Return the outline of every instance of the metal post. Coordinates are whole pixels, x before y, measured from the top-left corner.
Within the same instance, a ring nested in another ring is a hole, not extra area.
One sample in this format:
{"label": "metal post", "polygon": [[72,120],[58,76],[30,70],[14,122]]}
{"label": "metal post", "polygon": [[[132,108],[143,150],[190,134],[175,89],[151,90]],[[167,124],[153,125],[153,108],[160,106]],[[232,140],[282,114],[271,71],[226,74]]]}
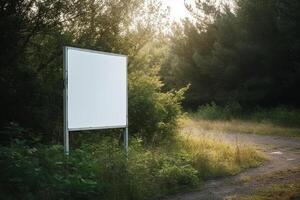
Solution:
{"label": "metal post", "polygon": [[128,151],[128,128],[127,126],[124,130],[124,145],[126,153],[127,155]]}
{"label": "metal post", "polygon": [[65,129],[64,132],[64,151],[65,155],[69,155],[69,131]]}
{"label": "metal post", "polygon": [[64,101],[63,105],[64,109],[64,145],[64,151],[65,155],[69,155],[69,138],[68,121],[68,112],[67,108],[68,92],[68,83],[67,78],[68,74],[67,61],[67,47],[64,47],[63,50],[63,68],[64,74],[64,92],[63,97],[64,95]]}

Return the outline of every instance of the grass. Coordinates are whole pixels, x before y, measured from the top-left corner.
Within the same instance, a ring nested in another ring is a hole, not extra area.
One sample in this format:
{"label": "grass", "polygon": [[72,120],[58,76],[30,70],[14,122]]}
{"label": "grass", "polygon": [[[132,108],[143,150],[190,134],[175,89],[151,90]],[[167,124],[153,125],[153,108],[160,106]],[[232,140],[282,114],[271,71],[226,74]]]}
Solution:
{"label": "grass", "polygon": [[281,171],[277,171],[272,173],[261,176],[254,177],[251,179],[247,178],[241,181],[249,184],[258,189],[254,190],[255,191],[248,195],[242,195],[238,196],[236,195],[226,198],[229,200],[293,200],[300,199],[300,166],[294,166],[293,168]]}
{"label": "grass", "polygon": [[[196,118],[192,116],[191,118],[192,118],[194,122],[187,122],[189,123],[193,123],[195,127],[196,126],[200,128],[205,131],[229,132],[238,133],[262,134],[263,135],[274,135],[294,137],[300,136],[300,128],[293,127],[289,127],[277,125],[269,122],[257,122],[246,120],[239,119],[225,120],[210,120],[198,118]],[[188,118],[186,118],[185,121],[188,121]]]}
{"label": "grass", "polygon": [[0,191],[3,198],[8,199],[86,199],[132,200],[153,199],[172,193],[198,187],[204,181],[211,178],[232,175],[237,173],[247,168],[260,165],[263,159],[257,151],[249,147],[232,146],[209,138],[198,138],[191,136],[178,135],[174,141],[155,147],[143,146],[140,139],[131,139],[130,149],[128,159],[118,141],[110,138],[104,138],[98,143],[83,146],[73,150],[69,158],[63,155],[63,148],[59,145],[49,146],[45,145],[31,146],[21,141],[10,147],[0,147],[0,164],[1,168],[0,181]]}
{"label": "grass", "polygon": [[227,132],[250,133],[272,135],[293,136],[300,136],[300,110],[283,107],[269,108],[270,109],[255,108],[251,110],[242,108],[238,103],[232,103],[222,107],[213,103],[199,107],[197,113],[190,113],[189,116],[197,122],[197,126],[202,128],[204,130],[208,130],[222,132]]}
{"label": "grass", "polygon": [[230,103],[224,106],[217,105],[213,102],[213,103],[200,106],[197,112],[193,114],[199,118],[214,120],[223,120],[240,119],[257,122],[267,122],[283,126],[287,126],[300,127],[300,110],[298,109],[281,106],[270,108],[263,108],[259,107],[251,108],[243,108],[240,104],[236,102]]}
{"label": "grass", "polygon": [[216,139],[210,138],[204,136],[200,137],[189,135],[185,136],[182,136],[181,143],[182,147],[188,154],[192,161],[193,166],[198,172],[202,179],[206,180],[212,178],[237,174],[244,169],[257,166],[261,164],[264,160],[263,156],[253,148],[248,146],[233,145],[233,146]]}
{"label": "grass", "polygon": [[267,188],[262,189],[258,191],[254,194],[249,196],[245,196],[241,197],[231,198],[233,200],[295,200],[300,199],[300,183],[291,183],[287,184],[274,184]]}

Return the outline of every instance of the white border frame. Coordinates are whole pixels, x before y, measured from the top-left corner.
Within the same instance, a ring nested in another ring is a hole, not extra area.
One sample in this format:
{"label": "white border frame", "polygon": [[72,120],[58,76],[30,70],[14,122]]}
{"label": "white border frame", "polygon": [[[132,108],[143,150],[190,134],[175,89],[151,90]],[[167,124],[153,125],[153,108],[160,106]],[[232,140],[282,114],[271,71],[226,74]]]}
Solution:
{"label": "white border frame", "polygon": [[[93,130],[107,129],[120,128],[124,128],[124,144],[126,152],[128,151],[128,56],[126,55],[112,53],[99,51],[95,50],[79,48],[75,47],[65,46],[63,48],[63,75],[64,85],[63,98],[64,126],[64,151],[66,155],[69,155],[69,132],[72,131]],[[88,52],[101,54],[104,55],[121,56],[126,58],[126,125],[124,126],[114,126],[94,127],[72,128],[68,129],[68,107],[67,103],[68,97],[68,56],[67,52],[69,48],[75,50]]]}

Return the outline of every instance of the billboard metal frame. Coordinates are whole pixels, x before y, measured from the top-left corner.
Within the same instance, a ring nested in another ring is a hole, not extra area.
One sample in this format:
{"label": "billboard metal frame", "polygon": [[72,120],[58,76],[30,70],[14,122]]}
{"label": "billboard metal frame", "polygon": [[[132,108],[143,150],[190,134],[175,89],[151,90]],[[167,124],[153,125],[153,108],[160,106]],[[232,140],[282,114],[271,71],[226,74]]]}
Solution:
{"label": "billboard metal frame", "polygon": [[[117,128],[121,128],[125,130],[123,131],[124,137],[124,146],[127,154],[128,150],[128,56],[120,54],[111,53],[94,50],[78,48],[76,47],[64,46],[63,49],[63,72],[64,86],[63,97],[63,101],[64,125],[64,153],[68,156],[70,151],[69,138],[69,132],[74,131],[91,130],[110,129]],[[124,126],[112,126],[92,127],[72,128],[68,128],[68,52],[67,54],[68,49],[70,49],[87,52],[100,54],[105,55],[124,57],[126,58],[126,125]]]}

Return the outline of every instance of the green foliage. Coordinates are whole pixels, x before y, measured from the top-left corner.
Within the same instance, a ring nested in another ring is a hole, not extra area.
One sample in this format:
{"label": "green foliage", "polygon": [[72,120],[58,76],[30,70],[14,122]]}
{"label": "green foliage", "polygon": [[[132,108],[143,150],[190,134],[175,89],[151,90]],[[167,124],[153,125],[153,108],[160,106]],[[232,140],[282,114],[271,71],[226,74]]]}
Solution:
{"label": "green foliage", "polygon": [[291,109],[287,107],[286,107],[281,106],[269,109],[267,109],[257,108],[256,111],[249,117],[252,119],[260,122],[265,121],[270,122],[281,125],[290,126],[295,126],[299,127],[300,125],[300,111],[296,109]]}
{"label": "green foliage", "polygon": [[[15,138],[19,138],[13,130],[9,135],[8,130],[13,129],[15,124],[23,128],[24,135],[29,134],[39,136],[42,142],[47,143],[52,142],[57,143],[62,140],[63,107],[62,103],[63,79],[62,46],[66,45],[124,54],[128,55],[129,61],[128,72],[143,71],[148,75],[144,75],[145,81],[139,81],[135,84],[131,84],[131,80],[136,81],[134,77],[128,81],[131,86],[129,97],[135,102],[130,102],[129,109],[133,116],[130,113],[131,132],[137,135],[149,135],[149,141],[156,135],[163,135],[165,130],[167,136],[175,129],[170,127],[174,124],[176,116],[179,112],[179,101],[175,100],[177,94],[163,93],[157,83],[159,78],[151,73],[152,66],[157,66],[157,54],[149,53],[147,58],[139,55],[144,46],[151,46],[154,37],[160,33],[165,24],[165,12],[161,8],[161,4],[157,1],[145,2],[141,0],[115,0],[105,1],[83,0],[79,1],[67,0],[30,0],[26,1],[20,0],[4,0],[0,7],[0,24],[1,30],[6,30],[1,34],[0,43],[4,46],[0,50],[0,88],[1,94],[0,104],[1,108],[0,119],[0,131],[6,134],[1,134],[1,142],[8,143]],[[134,100],[139,93],[143,93],[144,85],[150,92]],[[136,115],[134,109],[138,112],[143,115]],[[136,77],[136,73],[129,76]],[[151,114],[158,114],[157,118]],[[155,52],[156,47],[151,49]],[[146,124],[145,128],[141,127]]]}
{"label": "green foliage", "polygon": [[228,104],[224,107],[218,105],[214,102],[210,103],[199,107],[197,112],[197,116],[206,119],[223,119],[228,120],[232,118],[240,116],[242,111],[240,104],[235,102]]}
{"label": "green foliage", "polygon": [[100,142],[88,145],[83,145],[79,148],[73,149],[69,156],[63,156],[63,147],[59,145],[48,146],[40,145],[31,146],[22,140],[18,140],[10,147],[0,146],[0,187],[1,197],[7,199],[90,199],[131,200],[154,199],[170,193],[198,186],[204,179],[236,173],[245,168],[255,166],[261,162],[261,158],[254,150],[241,147],[239,153],[240,162],[236,162],[237,154],[235,148],[210,139],[177,138],[176,142],[154,147],[146,147],[142,145],[142,140],[136,139],[131,140],[128,158],[124,153],[124,149],[119,145],[118,141],[109,137],[104,137]]}
{"label": "green foliage", "polygon": [[199,107],[197,113],[196,111],[195,116],[203,119],[216,120],[223,120],[244,119],[259,122],[268,122],[279,125],[290,126],[294,126],[298,127],[300,124],[300,111],[296,109],[280,106],[273,108],[264,108],[258,107],[250,110],[248,109],[242,108],[240,104],[234,102],[228,104],[224,106],[218,105],[213,102],[212,103],[203,105]]}
{"label": "green foliage", "polygon": [[162,92],[161,90],[162,84],[157,74],[158,70],[154,68],[152,71],[148,70],[153,74],[147,74],[141,71],[132,72],[129,76],[129,124],[131,133],[141,138],[148,143],[157,144],[158,142],[170,137],[174,134],[177,127],[177,119],[181,112],[181,107],[180,105],[184,92],[189,88],[187,87],[175,92]]}
{"label": "green foliage", "polygon": [[170,166],[170,164],[165,166],[159,171],[159,175],[162,180],[162,183],[166,185],[168,187],[166,188],[171,188],[175,191],[179,189],[178,187],[187,186],[195,186],[199,183],[199,179],[197,170],[192,167],[191,165],[181,166],[174,165],[172,162]]}
{"label": "green foliage", "polygon": [[8,199],[22,198],[23,199],[93,199],[97,198],[108,199],[122,199],[115,195],[121,195],[127,189],[123,181],[127,181],[126,166],[126,158],[122,150],[115,147],[107,142],[102,142],[98,148],[91,146],[84,146],[80,149],[74,150],[70,156],[66,157],[62,154],[63,146],[41,146],[34,148],[21,144],[16,145],[11,148],[1,147],[1,166],[3,170],[1,173],[1,181],[2,195]]}
{"label": "green foliage", "polygon": [[[195,109],[200,105],[214,101],[221,105],[231,101],[236,101],[246,106],[255,106],[259,105],[263,107],[270,106],[284,105],[299,106],[300,99],[297,90],[300,86],[300,73],[299,69],[300,59],[300,42],[300,15],[298,11],[300,7],[299,1],[279,0],[237,0],[234,7],[220,5],[215,1],[197,0],[198,7],[195,11],[196,17],[195,21],[185,20],[181,25],[175,26],[171,40],[169,57],[166,61],[163,71],[164,80],[169,88],[180,87],[191,82],[191,86],[186,97],[186,105]],[[203,12],[209,15],[203,16]]]}

